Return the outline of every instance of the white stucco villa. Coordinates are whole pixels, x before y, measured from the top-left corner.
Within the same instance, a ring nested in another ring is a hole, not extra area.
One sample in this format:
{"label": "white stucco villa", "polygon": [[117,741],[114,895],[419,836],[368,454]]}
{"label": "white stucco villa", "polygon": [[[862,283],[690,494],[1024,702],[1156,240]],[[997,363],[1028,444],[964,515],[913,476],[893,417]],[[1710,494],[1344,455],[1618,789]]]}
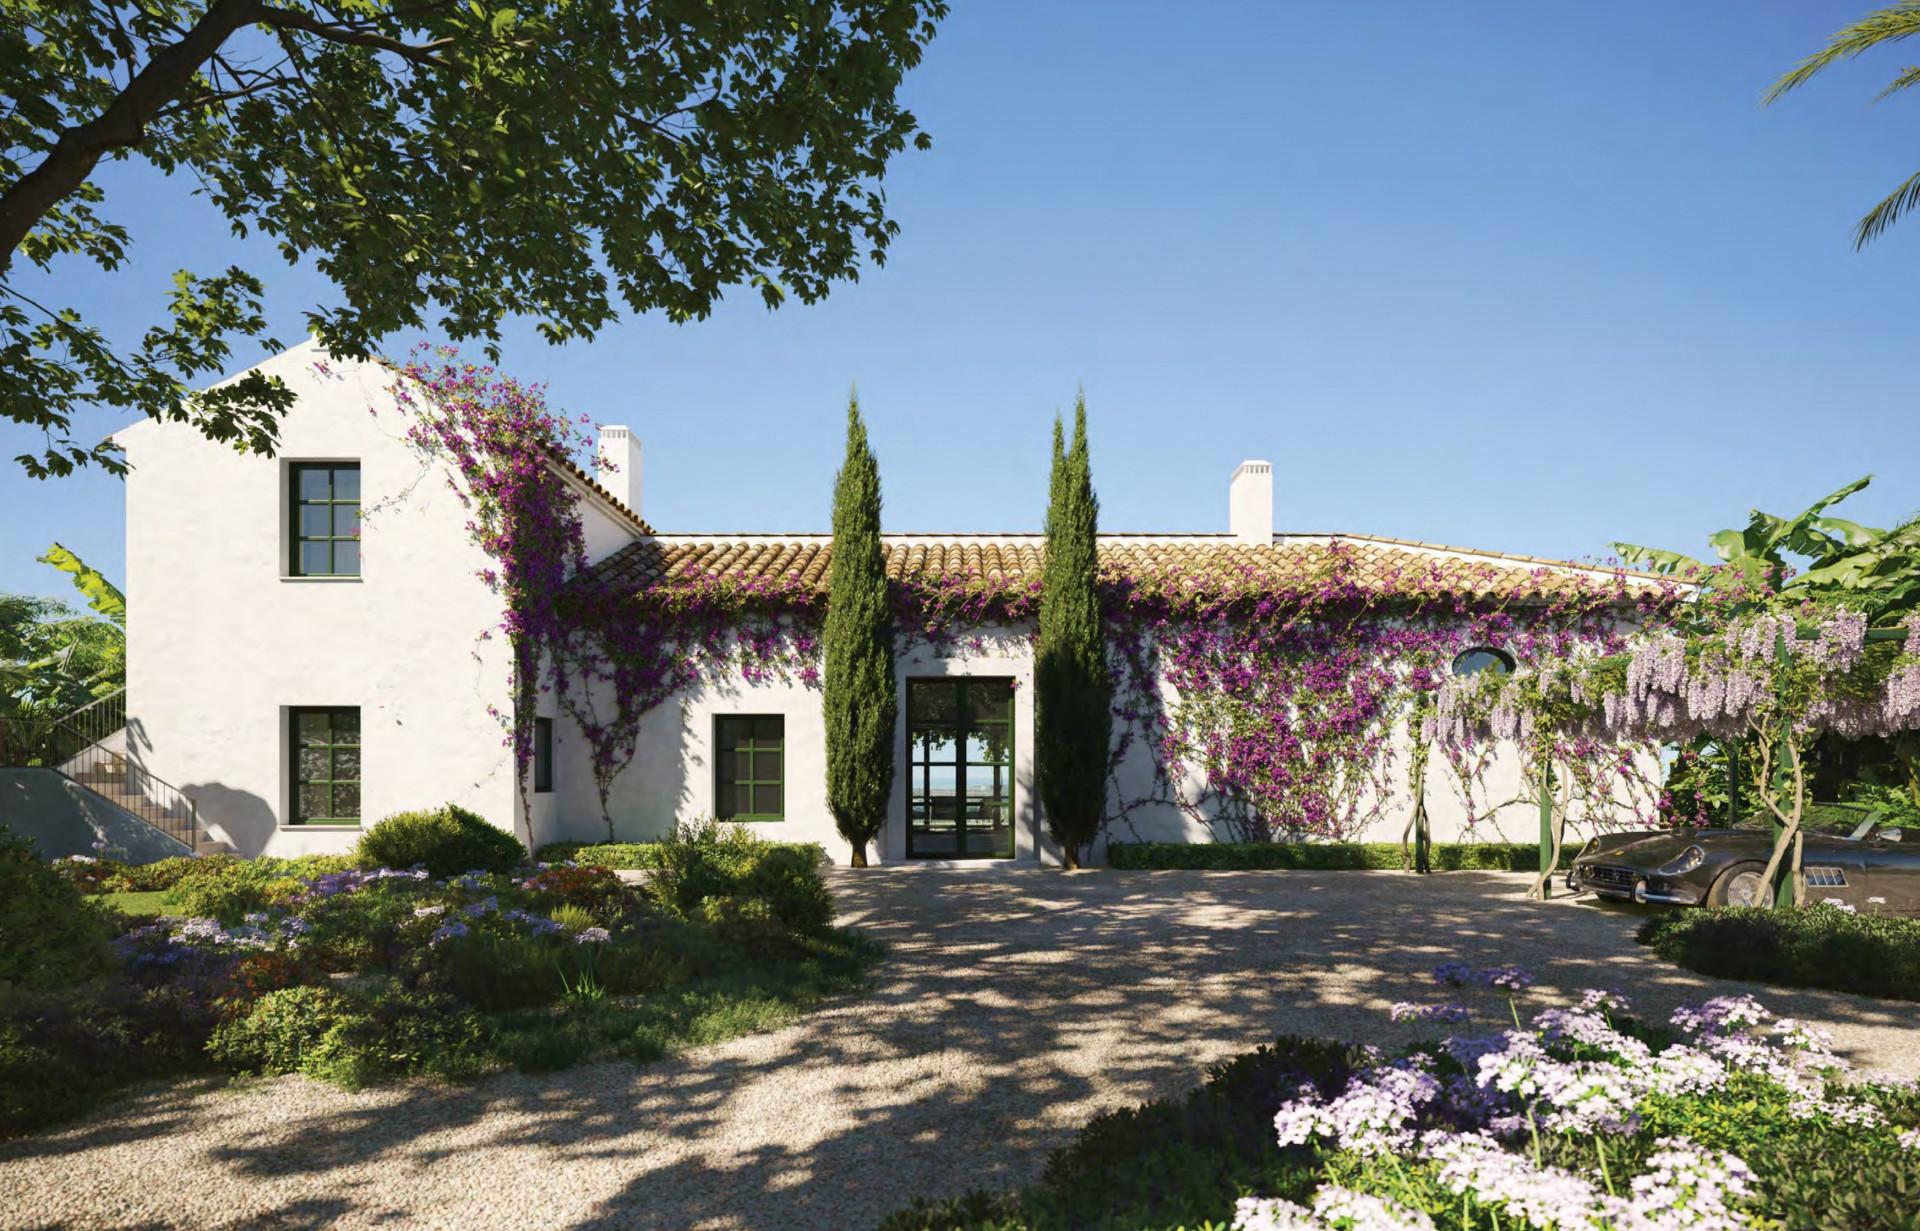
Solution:
{"label": "white stucco villa", "polygon": [[[144,422],[119,433],[126,455],[129,755],[192,798],[207,835],[245,854],[344,851],[366,824],[392,812],[452,800],[541,841],[605,839],[606,829],[582,739],[562,715],[545,711],[539,724],[530,815],[522,814],[511,757],[490,706],[507,706],[507,653],[499,640],[475,640],[500,620],[499,600],[475,575],[487,563],[465,529],[467,515],[441,475],[403,442],[401,418],[367,408],[392,405],[390,369],[339,364],[324,378],[306,345],[264,363],[300,395],[284,422],[278,458],[243,455],[187,429]],[[1053,858],[1033,795],[1033,671],[1026,627],[977,629],[963,647],[910,649],[899,658],[900,752],[889,824],[872,854],[879,862],[985,856],[1047,862]],[[620,839],[655,838],[679,820],[730,815],[773,837],[820,842],[838,862],[849,855],[825,808],[820,692],[800,682],[749,684],[733,678],[689,689],[643,722],[633,763],[617,781],[609,810]],[[626,427],[603,427],[600,447],[619,467],[595,477],[556,459],[577,497],[594,566],[637,578],[677,563],[825,578],[827,536],[657,533],[643,518],[641,444]],[[1435,564],[1482,587],[1541,574],[1615,576],[1600,569],[1388,539],[1274,532],[1271,466],[1249,461],[1231,476],[1224,533],[1106,535],[1102,553],[1141,560],[1253,552],[1258,559],[1309,559],[1338,539],[1379,569]],[[1038,569],[1040,535],[889,534],[889,564],[895,571],[957,565],[981,571]],[[1114,837],[1203,841],[1214,835],[1205,818],[1171,804],[1129,808]],[[1428,798],[1436,840],[1461,832],[1466,804],[1438,788]],[[1389,800],[1365,836],[1398,839],[1410,802]],[[1497,798],[1516,793],[1517,768],[1502,759],[1487,774]],[[1119,780],[1152,778],[1152,760],[1142,749],[1119,769]],[[357,534],[361,510],[374,510],[364,567]],[[940,752],[917,729],[945,723]],[[1522,808],[1509,837],[1533,835]]]}

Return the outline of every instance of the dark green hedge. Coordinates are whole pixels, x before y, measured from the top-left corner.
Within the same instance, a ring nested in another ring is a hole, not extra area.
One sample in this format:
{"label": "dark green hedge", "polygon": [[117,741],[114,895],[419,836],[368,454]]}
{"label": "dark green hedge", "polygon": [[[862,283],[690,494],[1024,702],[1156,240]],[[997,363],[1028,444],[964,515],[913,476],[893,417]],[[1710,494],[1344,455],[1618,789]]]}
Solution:
{"label": "dark green hedge", "polygon": [[1732,907],[1664,913],[1645,922],[1637,938],[1664,958],[1703,974],[1790,987],[1812,987],[1900,1000],[1920,1000],[1920,919],[1849,913],[1835,906],[1820,905],[1776,910]]}
{"label": "dark green hedge", "polygon": [[[1403,848],[1397,843],[1111,843],[1107,848],[1109,865],[1117,869],[1140,870],[1172,869],[1195,870],[1401,870],[1409,865]],[[1480,843],[1472,844],[1436,844],[1430,848],[1430,865],[1435,871],[1480,870],[1538,872],[1540,864],[1538,846],[1509,843]]]}
{"label": "dark green hedge", "polygon": [[[544,845],[537,849],[536,860],[545,863],[573,862],[585,865],[605,867],[617,870],[657,870],[661,865],[666,844],[657,842],[631,843],[583,843],[564,842]],[[816,862],[824,858],[824,851],[815,843],[770,842],[765,844],[778,849],[810,853]]]}

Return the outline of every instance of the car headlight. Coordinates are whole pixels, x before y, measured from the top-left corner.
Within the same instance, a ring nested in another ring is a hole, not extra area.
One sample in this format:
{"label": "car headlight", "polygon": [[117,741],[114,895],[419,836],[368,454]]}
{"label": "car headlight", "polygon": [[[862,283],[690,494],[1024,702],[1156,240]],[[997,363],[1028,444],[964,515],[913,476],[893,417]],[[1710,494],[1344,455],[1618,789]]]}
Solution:
{"label": "car headlight", "polygon": [[1704,860],[1704,849],[1698,845],[1690,845],[1674,858],[1657,869],[1658,874],[1665,876],[1675,876],[1689,872],[1699,867]]}

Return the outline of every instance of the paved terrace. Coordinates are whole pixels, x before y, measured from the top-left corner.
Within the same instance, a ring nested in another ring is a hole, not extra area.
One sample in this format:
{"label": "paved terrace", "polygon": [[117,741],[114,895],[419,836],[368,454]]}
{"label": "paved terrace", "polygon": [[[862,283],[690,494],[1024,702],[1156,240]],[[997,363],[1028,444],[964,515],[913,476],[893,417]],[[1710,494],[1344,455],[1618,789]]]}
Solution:
{"label": "paved terrace", "polygon": [[[505,1075],[464,1089],[417,1085],[351,1094],[299,1078],[232,1084],[197,1080],[149,1092],[82,1123],[0,1147],[0,1224],[9,1227],[258,1227],[865,1228],[913,1194],[1024,1184],[1091,1114],[1190,1087],[1214,1061],[1288,1031],[1394,1042],[1411,1036],[1384,1015],[1389,1002],[1439,996],[1426,974],[1440,960],[1521,964],[1540,976],[1539,1003],[1565,1001],[1585,985],[1623,988],[1650,1014],[1705,995],[1759,989],[1695,976],[1655,961],[1632,941],[1637,913],[1583,902],[1525,903],[1525,875],[1458,872],[1419,880],[1397,873],[1090,872],[877,870],[832,873],[843,917],[892,946],[870,996],[825,1010],[786,1030],[728,1042],[643,1068],[608,1063],[547,1076]],[[1835,994],[1759,991],[1774,1011],[1823,1023],[1855,1063],[1910,1075],[1920,1070],[1920,1034],[1909,1006]],[[1505,1003],[1484,999],[1489,1025]]]}

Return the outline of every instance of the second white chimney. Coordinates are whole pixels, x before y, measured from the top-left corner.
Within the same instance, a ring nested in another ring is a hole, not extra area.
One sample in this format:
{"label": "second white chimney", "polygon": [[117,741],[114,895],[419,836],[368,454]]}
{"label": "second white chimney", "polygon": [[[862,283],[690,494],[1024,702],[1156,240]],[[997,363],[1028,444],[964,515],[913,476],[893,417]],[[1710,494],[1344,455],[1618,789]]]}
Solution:
{"label": "second white chimney", "polygon": [[1246,460],[1237,466],[1231,479],[1229,498],[1229,528],[1232,535],[1243,544],[1271,545],[1273,534],[1273,488],[1271,463],[1261,460]]}
{"label": "second white chimney", "polygon": [[596,472],[596,481],[637,517],[642,515],[642,450],[640,441],[627,426],[605,425],[600,428]]}

